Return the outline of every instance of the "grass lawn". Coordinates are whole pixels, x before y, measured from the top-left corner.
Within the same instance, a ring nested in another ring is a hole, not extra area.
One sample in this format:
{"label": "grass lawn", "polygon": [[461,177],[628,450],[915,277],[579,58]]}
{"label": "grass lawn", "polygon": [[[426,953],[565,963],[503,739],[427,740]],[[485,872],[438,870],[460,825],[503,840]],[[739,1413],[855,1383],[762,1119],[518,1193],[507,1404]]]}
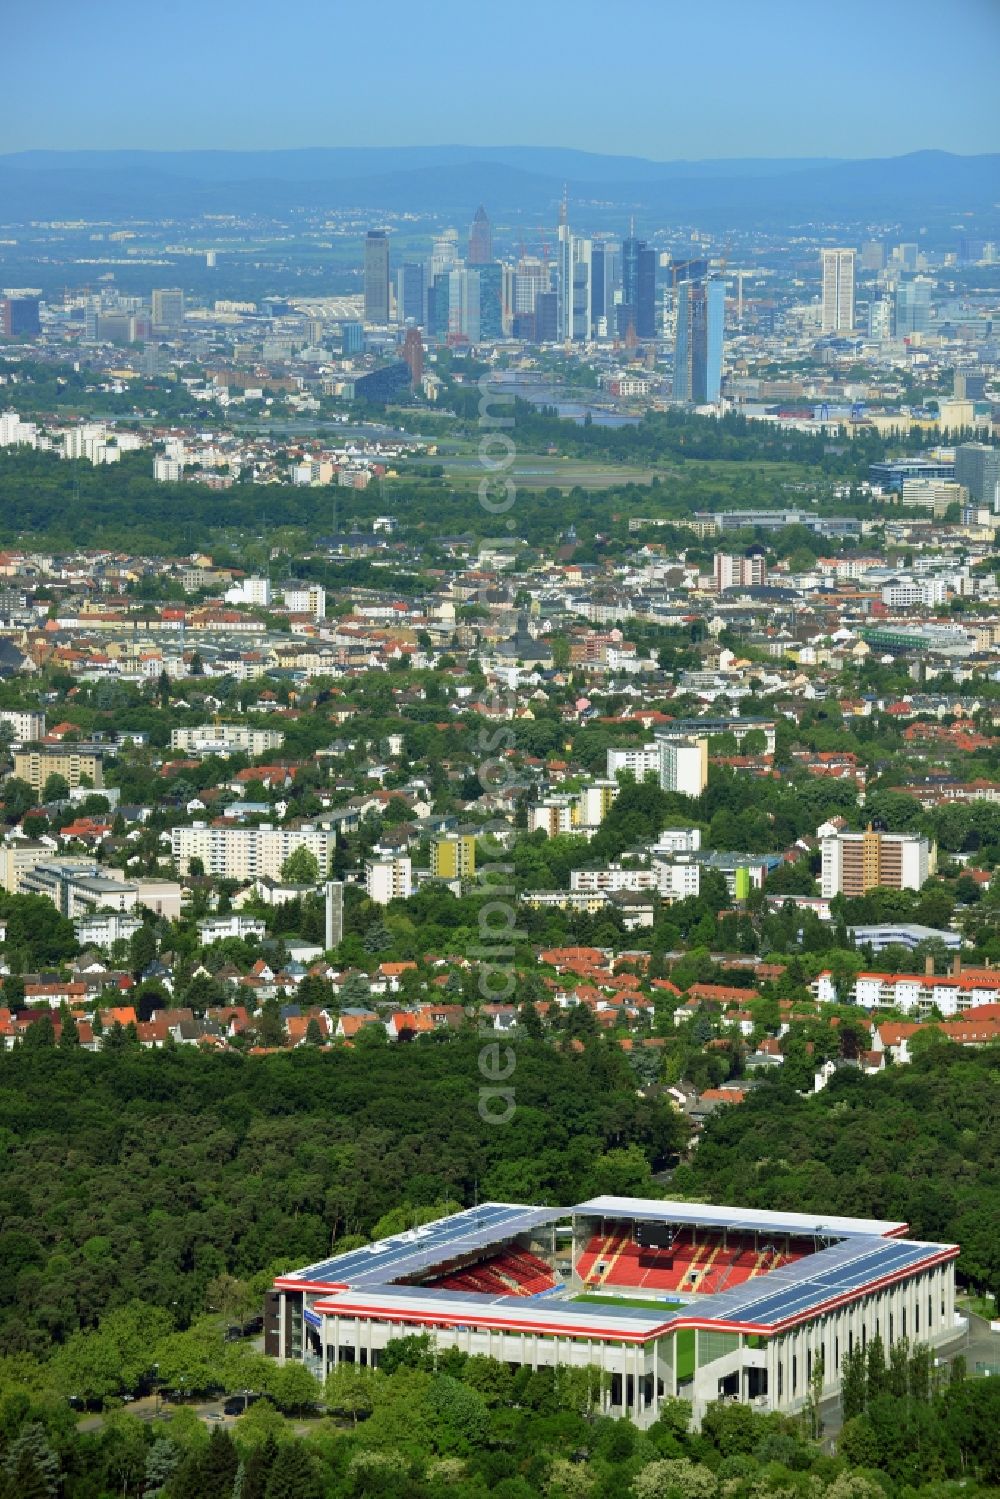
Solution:
{"label": "grass lawn", "polygon": [[571,1298],[576,1302],[638,1307],[660,1311],[671,1309],[682,1303],[670,1300],[606,1295],[595,1293],[582,1293]]}

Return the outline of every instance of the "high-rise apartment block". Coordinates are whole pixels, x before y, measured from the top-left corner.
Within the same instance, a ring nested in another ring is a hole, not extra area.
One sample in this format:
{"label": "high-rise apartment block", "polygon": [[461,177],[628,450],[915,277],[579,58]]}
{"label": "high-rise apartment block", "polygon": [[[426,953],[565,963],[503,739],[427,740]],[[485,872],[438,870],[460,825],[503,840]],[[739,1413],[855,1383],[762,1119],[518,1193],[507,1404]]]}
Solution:
{"label": "high-rise apartment block", "polygon": [[822,329],[824,333],[845,333],[853,330],[855,315],[855,252],[851,249],[823,249],[821,253],[822,269]]}
{"label": "high-rise apartment block", "polygon": [[448,881],[473,878],[475,871],[476,840],[473,835],[450,835],[433,839],[430,848],[430,869],[433,877]]}
{"label": "high-rise apartment block", "polygon": [[373,230],[368,232],[365,244],[364,273],[364,317],[367,324],[384,325],[389,322],[389,283],[390,261],[388,236],[385,231]]}
{"label": "high-rise apartment block", "polygon": [[841,894],[848,897],[859,897],[878,887],[919,890],[928,878],[931,864],[931,850],[927,839],[919,835],[882,832],[870,828],[860,833],[842,833],[822,839],[821,893],[825,899]]}
{"label": "high-rise apartment block", "polygon": [[262,826],[252,827],[225,827],[196,823],[190,826],[173,828],[170,835],[173,859],[182,874],[189,874],[192,860],[199,859],[206,875],[245,882],[265,877],[277,880],[288,857],[302,847],[315,857],[321,877],[325,876],[335,845],[335,834],[306,825],[297,828]]}
{"label": "high-rise apartment block", "polygon": [[659,736],[657,742],[659,765],[660,789],[676,792],[691,797],[700,796],[707,784],[708,774],[708,741],[704,738],[689,737],[676,739]]}
{"label": "high-rise apartment block", "polygon": [[412,892],[412,866],[409,856],[388,856],[366,860],[365,871],[365,886],[368,897],[378,904],[387,905],[392,899],[407,899]]}
{"label": "high-rise apartment block", "polygon": [[744,555],[715,554],[713,571],[716,590],[721,591],[731,587],[764,586],[767,581],[767,569],[766,556],[762,548],[750,548]]}

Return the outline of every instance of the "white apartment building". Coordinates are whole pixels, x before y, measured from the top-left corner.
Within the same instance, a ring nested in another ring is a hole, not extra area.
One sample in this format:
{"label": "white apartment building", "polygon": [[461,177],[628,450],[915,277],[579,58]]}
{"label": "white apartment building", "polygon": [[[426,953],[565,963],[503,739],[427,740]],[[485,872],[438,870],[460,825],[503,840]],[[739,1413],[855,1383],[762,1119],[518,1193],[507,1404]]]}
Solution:
{"label": "white apartment building", "polygon": [[285,585],[282,592],[283,605],[289,612],[309,614],[312,618],[317,620],[325,618],[326,610],[326,590],[321,584],[308,582],[293,582]]}
{"label": "white apartment building", "polygon": [[6,411],[0,414],[0,447],[17,446],[26,446],[33,449],[37,447],[38,431],[36,424],[29,422],[24,422],[16,411]]}
{"label": "white apartment building", "polygon": [[665,853],[696,853],[701,847],[701,829],[695,827],[666,828],[658,834],[655,844],[651,846],[651,853],[655,856]]}
{"label": "white apartment building", "polygon": [[0,886],[9,893],[22,894],[24,877],[38,865],[57,857],[57,846],[50,842],[19,837],[9,839],[0,845]]}
{"label": "white apartment building", "polygon": [[656,888],[662,900],[673,902],[700,895],[700,883],[701,865],[696,861],[657,859],[653,863],[653,868],[656,878]]}
{"label": "white apartment building", "polygon": [[621,748],[609,748],[607,752],[607,778],[614,780],[623,771],[630,771],[638,782],[642,782],[647,774],[651,773],[659,775],[660,769],[660,757],[657,743],[650,743],[642,746],[632,746]]}
{"label": "white apartment building", "polygon": [[306,848],[317,860],[321,876],[326,874],[335,845],[335,835],[308,825],[292,828],[269,826],[228,828],[196,823],[190,826],[171,829],[170,835],[173,860],[182,874],[189,873],[192,859],[200,859],[206,875],[248,882],[264,877],[279,879],[286,859],[300,848]]}
{"label": "white apartment building", "polygon": [[244,578],[238,583],[226,590],[224,597],[227,602],[238,605],[242,604],[264,608],[270,608],[272,597],[271,585],[269,578],[252,576]]}
{"label": "white apartment building", "polygon": [[9,730],[11,739],[16,742],[29,743],[42,739],[46,731],[46,720],[44,712],[35,710],[1,710],[0,715],[0,728],[4,727]]}
{"label": "white apartment building", "polygon": [[596,827],[603,821],[620,791],[617,781],[608,779],[596,781],[582,788],[577,797],[577,815],[580,824],[589,827]]}
{"label": "white apartment building", "polygon": [[663,790],[676,792],[691,797],[699,796],[707,784],[708,774],[708,741],[704,738],[673,740],[662,738],[657,741],[660,785]]}
{"label": "white apartment building", "polygon": [[256,756],[281,748],[284,742],[283,731],[256,728],[238,724],[204,724],[197,726],[178,728],[171,731],[171,748],[201,755],[219,754],[223,756],[236,751]]}
{"label": "white apartment building", "polygon": [[575,805],[574,798],[568,795],[546,797],[542,802],[531,805],[528,810],[528,830],[532,832],[542,830],[551,838],[563,833],[571,833],[576,831],[574,816]]}
{"label": "white apartment building", "polygon": [[932,856],[928,840],[920,835],[888,833],[870,830],[863,832],[844,832],[822,839],[821,895],[827,899],[842,893],[848,897],[858,897],[877,887],[920,890],[931,872]]}
{"label": "white apartment building", "polygon": [[626,867],[612,865],[598,868],[572,870],[570,874],[570,891],[575,892],[649,892],[657,889],[657,877],[653,868]]}
{"label": "white apartment building", "polygon": [[882,601],[888,608],[899,609],[906,609],[918,606],[934,607],[945,602],[947,595],[947,583],[942,577],[918,579],[897,579],[883,587],[881,593]]}
{"label": "white apartment building", "polygon": [[386,905],[393,899],[406,899],[412,892],[412,865],[409,856],[389,856],[366,860],[365,871],[365,888],[369,898],[379,904]]}
{"label": "white apartment building", "polygon": [[129,913],[102,910],[76,917],[73,922],[77,940],[83,948],[92,946],[107,950],[117,941],[128,941],[143,924],[140,917]]}
{"label": "white apartment building", "polygon": [[206,945],[231,938],[244,939],[251,937],[262,939],[266,934],[266,926],[263,920],[234,912],[226,915],[209,917],[198,922],[198,929],[201,942]]}

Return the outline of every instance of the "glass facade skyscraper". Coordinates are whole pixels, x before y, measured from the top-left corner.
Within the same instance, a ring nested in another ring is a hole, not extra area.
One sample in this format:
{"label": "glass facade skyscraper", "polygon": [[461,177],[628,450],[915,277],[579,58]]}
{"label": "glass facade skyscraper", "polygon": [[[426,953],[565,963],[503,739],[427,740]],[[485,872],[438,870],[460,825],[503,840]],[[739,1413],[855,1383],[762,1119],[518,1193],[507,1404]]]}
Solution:
{"label": "glass facade skyscraper", "polygon": [[384,326],[389,320],[389,242],[385,231],[369,231],[365,241],[364,310],[365,322]]}
{"label": "glass facade skyscraper", "polygon": [[720,398],[724,333],[725,283],[720,280],[682,281],[677,289],[673,392],[674,399],[699,405],[716,403]]}

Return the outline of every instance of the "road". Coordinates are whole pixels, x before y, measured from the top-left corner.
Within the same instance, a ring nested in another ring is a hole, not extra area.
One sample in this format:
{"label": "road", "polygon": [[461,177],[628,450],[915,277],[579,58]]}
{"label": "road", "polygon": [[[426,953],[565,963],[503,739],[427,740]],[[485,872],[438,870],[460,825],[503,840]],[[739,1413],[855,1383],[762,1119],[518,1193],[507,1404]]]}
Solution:
{"label": "road", "polygon": [[[138,1420],[148,1423],[161,1419],[168,1420],[176,1407],[175,1403],[161,1397],[148,1396],[127,1403],[121,1408]],[[232,1428],[236,1423],[237,1417],[226,1416],[223,1411],[224,1399],[184,1402],[185,1408],[192,1410],[206,1423],[222,1425]],[[92,1432],[102,1428],[105,1421],[104,1413],[94,1413],[82,1417],[76,1427],[81,1432]]]}

